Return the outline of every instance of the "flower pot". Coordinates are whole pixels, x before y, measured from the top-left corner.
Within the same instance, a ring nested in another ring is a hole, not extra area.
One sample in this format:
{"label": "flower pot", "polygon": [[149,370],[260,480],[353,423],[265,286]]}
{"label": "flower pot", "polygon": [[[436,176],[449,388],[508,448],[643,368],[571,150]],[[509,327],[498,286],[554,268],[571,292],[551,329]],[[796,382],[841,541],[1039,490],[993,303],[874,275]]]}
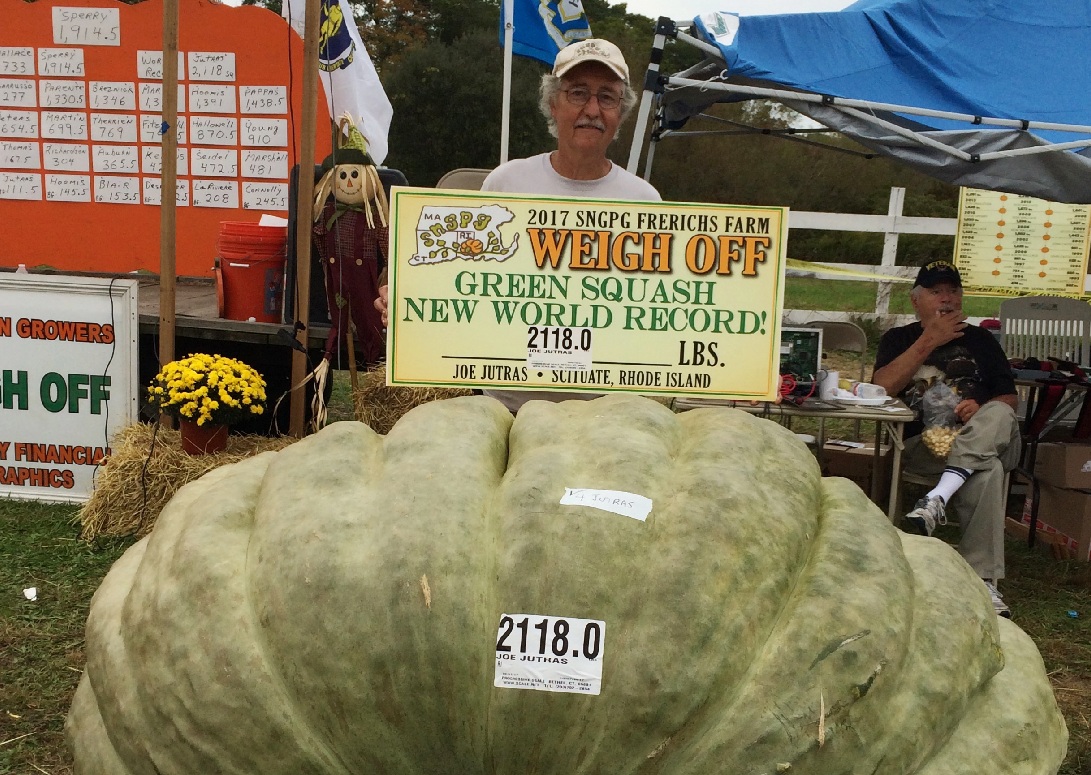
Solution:
{"label": "flower pot", "polygon": [[194,421],[179,419],[179,427],[181,438],[181,445],[184,452],[193,455],[209,454],[226,450],[229,426],[206,423],[200,426]]}

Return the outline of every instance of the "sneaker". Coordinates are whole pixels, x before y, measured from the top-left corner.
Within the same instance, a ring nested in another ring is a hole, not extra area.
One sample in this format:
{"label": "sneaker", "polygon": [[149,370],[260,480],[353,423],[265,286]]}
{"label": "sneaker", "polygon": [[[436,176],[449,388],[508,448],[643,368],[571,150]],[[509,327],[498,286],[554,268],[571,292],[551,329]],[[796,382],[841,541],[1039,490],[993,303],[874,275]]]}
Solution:
{"label": "sneaker", "polygon": [[938,525],[947,525],[944,501],[939,496],[923,497],[916,503],[915,508],[904,516],[905,531],[924,536],[931,536]]}
{"label": "sneaker", "polygon": [[1006,618],[1011,619],[1011,612],[1009,608],[1004,602],[1001,594],[995,584],[988,580],[983,580],[990,594],[996,615]]}

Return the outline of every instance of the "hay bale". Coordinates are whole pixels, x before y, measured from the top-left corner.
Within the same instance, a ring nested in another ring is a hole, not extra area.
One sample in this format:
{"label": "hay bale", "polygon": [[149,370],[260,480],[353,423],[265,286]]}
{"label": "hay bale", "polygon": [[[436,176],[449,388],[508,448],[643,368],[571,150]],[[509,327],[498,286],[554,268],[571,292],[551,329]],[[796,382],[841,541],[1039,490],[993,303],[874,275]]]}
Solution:
{"label": "hay bale", "polygon": [[386,386],[386,363],[381,364],[359,375],[358,388],[353,397],[356,419],[366,423],[377,433],[386,435],[400,417],[414,407],[428,402],[473,394],[471,389],[446,389],[398,386]]}
{"label": "hay bale", "polygon": [[95,490],[78,514],[83,539],[92,540],[100,536],[142,536],[150,532],[161,510],[181,487],[217,467],[238,461],[261,452],[281,449],[296,441],[291,437],[270,438],[262,436],[230,435],[224,452],[195,456],[182,452],[179,431],[155,425],[138,423],[126,427],[114,438],[111,454],[97,473]]}

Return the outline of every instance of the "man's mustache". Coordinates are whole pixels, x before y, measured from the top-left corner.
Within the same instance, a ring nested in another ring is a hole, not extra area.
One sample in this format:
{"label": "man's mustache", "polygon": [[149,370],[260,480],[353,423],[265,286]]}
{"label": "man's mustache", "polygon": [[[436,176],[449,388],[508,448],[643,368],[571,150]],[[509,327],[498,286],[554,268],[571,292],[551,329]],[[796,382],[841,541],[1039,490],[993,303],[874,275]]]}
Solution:
{"label": "man's mustache", "polygon": [[576,128],[581,128],[588,127],[600,130],[601,131],[606,131],[605,125],[602,121],[593,119],[581,119],[576,123]]}

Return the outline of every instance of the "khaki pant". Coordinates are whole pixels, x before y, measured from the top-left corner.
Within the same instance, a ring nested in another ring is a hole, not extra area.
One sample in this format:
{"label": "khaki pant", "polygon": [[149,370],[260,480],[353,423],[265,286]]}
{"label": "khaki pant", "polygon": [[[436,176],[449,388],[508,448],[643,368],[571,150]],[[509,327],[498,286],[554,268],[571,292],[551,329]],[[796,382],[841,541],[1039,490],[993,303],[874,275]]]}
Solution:
{"label": "khaki pant", "polygon": [[973,472],[953,497],[949,505],[957,511],[961,535],[957,550],[983,579],[999,579],[1004,577],[1004,525],[1007,494],[1004,487],[1005,473],[1016,467],[1020,459],[1021,439],[1018,421],[1011,407],[999,401],[991,401],[983,405],[955,439],[946,461],[938,459],[929,452],[918,436],[907,439],[904,458],[904,469],[920,474],[939,477],[946,465],[967,469]]}

